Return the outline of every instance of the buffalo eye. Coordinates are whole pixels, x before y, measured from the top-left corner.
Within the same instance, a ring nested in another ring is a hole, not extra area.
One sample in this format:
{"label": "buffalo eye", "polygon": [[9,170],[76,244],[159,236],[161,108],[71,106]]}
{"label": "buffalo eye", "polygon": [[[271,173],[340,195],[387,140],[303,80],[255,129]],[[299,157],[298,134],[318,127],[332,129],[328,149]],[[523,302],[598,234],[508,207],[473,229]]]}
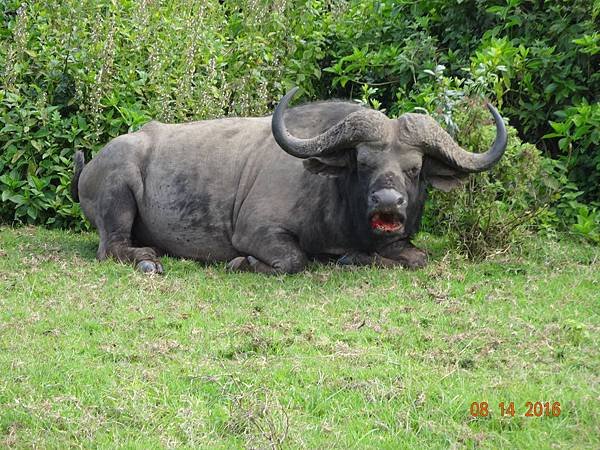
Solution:
{"label": "buffalo eye", "polygon": [[362,170],[366,171],[371,169],[372,168],[370,164],[368,162],[359,160],[358,162],[357,160],[358,167],[361,171]]}
{"label": "buffalo eye", "polygon": [[413,167],[413,168],[405,170],[405,173],[409,178],[414,179],[418,176],[420,172],[420,168],[418,167]]}

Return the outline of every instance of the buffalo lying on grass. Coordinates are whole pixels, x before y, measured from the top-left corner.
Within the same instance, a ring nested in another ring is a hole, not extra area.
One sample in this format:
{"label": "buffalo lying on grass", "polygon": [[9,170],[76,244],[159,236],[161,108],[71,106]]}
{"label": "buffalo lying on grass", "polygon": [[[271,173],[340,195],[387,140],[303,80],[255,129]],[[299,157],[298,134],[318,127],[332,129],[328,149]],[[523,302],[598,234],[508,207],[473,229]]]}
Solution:
{"label": "buffalo lying on grass", "polygon": [[288,109],[288,103],[297,89],[293,89],[281,100],[272,117],[215,119],[184,124],[149,123],[137,132],[115,138],[86,166],[81,151],[76,154],[72,192],[86,216],[99,231],[98,259],[112,258],[135,263],[140,271],[160,273],[164,270],[158,258],[161,253],[208,262],[226,261],[231,269],[273,274],[300,272],[311,258],[332,257],[345,264],[420,267],[426,265],[426,253],[411,244],[410,239],[419,229],[428,184],[445,191],[455,187],[466,174],[490,169],[503,156],[508,137],[502,119],[492,105],[488,106],[496,125],[496,139],[490,150],[480,155],[464,151],[430,116],[410,113],[391,120],[380,112],[347,102],[319,102]]}

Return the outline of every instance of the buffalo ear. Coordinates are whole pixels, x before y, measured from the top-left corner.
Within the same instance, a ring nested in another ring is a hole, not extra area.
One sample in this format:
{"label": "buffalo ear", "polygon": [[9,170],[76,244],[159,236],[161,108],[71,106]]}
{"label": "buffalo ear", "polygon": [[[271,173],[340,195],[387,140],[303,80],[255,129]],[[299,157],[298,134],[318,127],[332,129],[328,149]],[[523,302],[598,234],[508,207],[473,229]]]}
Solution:
{"label": "buffalo ear", "polygon": [[465,183],[469,174],[452,168],[438,160],[433,158],[426,157],[423,162],[422,172],[426,181],[432,186],[437,189],[447,192]]}
{"label": "buffalo ear", "polygon": [[317,174],[328,177],[336,177],[346,174],[353,163],[352,160],[351,152],[341,152],[335,154],[322,157],[312,157],[303,161],[304,168],[313,174]]}

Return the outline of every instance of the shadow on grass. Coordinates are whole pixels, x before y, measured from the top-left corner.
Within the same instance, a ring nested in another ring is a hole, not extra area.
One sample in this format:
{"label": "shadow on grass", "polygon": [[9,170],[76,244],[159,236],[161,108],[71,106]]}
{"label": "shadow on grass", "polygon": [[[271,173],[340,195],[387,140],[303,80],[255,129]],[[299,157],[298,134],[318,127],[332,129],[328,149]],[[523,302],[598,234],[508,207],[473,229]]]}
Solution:
{"label": "shadow on grass", "polygon": [[[0,231],[0,242],[6,253],[23,256],[28,255],[35,255],[52,259],[56,257],[72,260],[78,258],[91,262],[95,261],[99,238],[95,231],[85,232],[78,232],[70,230],[51,230],[40,227],[26,226],[19,227],[1,226]],[[415,244],[428,252],[431,265],[443,258],[448,252],[446,239],[422,233],[415,240]],[[165,255],[160,258],[170,265],[174,264],[178,266],[180,262],[186,265],[192,263],[199,269],[213,268],[220,271],[225,269],[225,263],[205,263]],[[335,260],[324,261],[312,261],[305,271],[311,273],[340,267],[335,264]]]}

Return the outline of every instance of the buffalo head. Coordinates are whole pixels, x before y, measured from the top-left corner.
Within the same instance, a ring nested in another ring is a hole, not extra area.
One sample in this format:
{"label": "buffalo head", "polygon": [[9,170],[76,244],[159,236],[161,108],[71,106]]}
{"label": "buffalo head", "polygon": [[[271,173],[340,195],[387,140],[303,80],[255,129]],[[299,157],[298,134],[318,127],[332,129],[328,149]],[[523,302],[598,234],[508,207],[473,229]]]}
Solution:
{"label": "buffalo head", "polygon": [[507,134],[502,118],[492,105],[487,105],[494,119],[496,127],[496,138],[494,144],[487,152],[478,154],[465,151],[428,115],[408,113],[391,120],[381,112],[365,108],[352,113],[320,135],[310,138],[298,138],[289,132],[284,122],[284,114],[291,99],[299,88],[294,88],[285,95],[275,110],[272,121],[273,136],[280,147],[290,155],[304,159],[305,168],[312,172],[327,176],[355,175],[366,220],[374,234],[391,236],[406,233],[407,214],[422,208],[425,185],[429,185],[447,191],[458,185],[466,174],[490,169],[503,156],[507,142]]}

